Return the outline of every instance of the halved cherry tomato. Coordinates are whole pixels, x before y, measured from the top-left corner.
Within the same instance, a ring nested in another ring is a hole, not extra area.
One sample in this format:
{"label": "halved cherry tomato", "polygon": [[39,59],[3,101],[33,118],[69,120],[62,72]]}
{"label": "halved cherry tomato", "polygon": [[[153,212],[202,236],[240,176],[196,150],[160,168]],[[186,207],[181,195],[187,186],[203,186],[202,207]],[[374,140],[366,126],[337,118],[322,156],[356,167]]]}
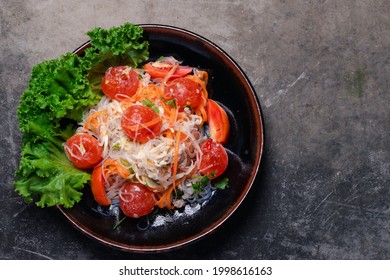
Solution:
{"label": "halved cherry tomato", "polygon": [[126,98],[133,96],[136,92],[139,86],[140,81],[139,80],[138,73],[129,66],[119,66],[113,67],[108,68],[102,80],[102,90],[105,95],[113,99],[120,101]]}
{"label": "halved cherry tomato", "polygon": [[165,98],[168,100],[176,99],[176,105],[182,107],[189,106],[193,109],[197,108],[201,102],[202,98],[202,89],[201,85],[194,81],[184,77],[185,78],[178,78],[173,80],[166,85],[164,90]]}
{"label": "halved cherry tomato", "polygon": [[[153,62],[149,62],[143,66],[144,70],[153,78],[164,78],[170,70],[171,70],[173,66],[172,65],[167,63]],[[188,66],[178,66],[170,78],[174,79],[175,78],[183,77],[192,72],[193,68]]]}
{"label": "halved cherry tomato", "polygon": [[103,149],[99,144],[97,139],[90,135],[86,133],[78,133],[69,138],[66,143],[65,147],[65,151],[68,157],[77,168],[82,169],[86,169],[91,168],[98,164],[102,159],[102,155]]}
{"label": "halved cherry tomato", "polygon": [[147,106],[141,105],[133,105],[128,108],[123,114],[121,120],[121,125],[123,130],[131,139],[141,143],[145,143],[151,139],[159,135],[162,125],[162,121],[159,115],[151,108]]}
{"label": "halved cherry tomato", "polygon": [[119,201],[120,207],[124,214],[130,217],[137,218],[148,214],[152,211],[156,204],[156,201],[154,197],[154,193],[150,190],[143,184],[137,183],[126,182],[122,187],[119,193]]}
{"label": "halved cherry tomato", "polygon": [[227,114],[223,108],[217,103],[213,99],[208,99],[207,104],[207,119],[209,127],[210,137],[218,142],[222,144],[226,144],[229,136],[230,130],[230,125],[229,120]]}
{"label": "halved cherry tomato", "polygon": [[111,204],[111,199],[107,198],[105,189],[104,184],[105,180],[104,179],[102,170],[102,166],[101,165],[99,166],[94,168],[92,173],[91,184],[91,188],[94,199],[99,205],[103,206],[107,206]]}
{"label": "halved cherry tomato", "polygon": [[226,169],[228,164],[228,156],[226,151],[224,147],[219,143],[212,139],[209,139],[204,142],[200,146],[202,153],[202,158],[200,164],[200,173],[207,176],[212,179],[217,177],[221,175]]}

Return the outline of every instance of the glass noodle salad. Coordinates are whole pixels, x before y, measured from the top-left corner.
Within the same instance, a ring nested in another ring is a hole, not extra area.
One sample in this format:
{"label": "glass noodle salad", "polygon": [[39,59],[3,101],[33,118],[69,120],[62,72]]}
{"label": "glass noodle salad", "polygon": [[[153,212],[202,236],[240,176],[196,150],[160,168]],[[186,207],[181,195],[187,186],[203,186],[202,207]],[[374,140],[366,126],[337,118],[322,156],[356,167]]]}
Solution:
{"label": "glass noodle salad", "polygon": [[227,114],[219,104],[207,96],[208,72],[184,65],[172,57],[163,57],[155,61],[149,62],[138,68],[127,66],[114,66],[107,69],[101,82],[104,95],[96,106],[91,107],[84,115],[75,133],[64,144],[66,155],[78,169],[92,169],[91,186],[94,199],[102,207],[118,206],[126,216],[136,218],[149,214],[155,207],[171,209],[178,208],[205,195],[204,188],[224,188],[227,184],[227,179],[222,176],[228,165],[228,155],[223,145],[227,142],[229,134],[229,122]]}

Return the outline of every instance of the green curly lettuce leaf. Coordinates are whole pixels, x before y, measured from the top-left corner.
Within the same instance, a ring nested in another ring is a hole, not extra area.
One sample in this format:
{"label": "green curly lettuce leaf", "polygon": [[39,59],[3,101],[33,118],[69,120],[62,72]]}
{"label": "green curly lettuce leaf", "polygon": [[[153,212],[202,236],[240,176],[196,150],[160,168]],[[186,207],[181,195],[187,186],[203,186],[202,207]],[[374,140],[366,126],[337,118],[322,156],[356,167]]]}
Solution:
{"label": "green curly lettuce leaf", "polygon": [[146,41],[141,41],[143,34],[143,30],[141,27],[135,26],[129,23],[125,23],[124,25],[117,27],[113,27],[109,29],[103,29],[99,27],[93,29],[86,34],[90,37],[90,40],[92,47],[85,51],[85,56],[92,59],[93,64],[102,64],[102,62],[107,62],[109,56],[110,57],[119,61],[126,61],[130,65],[136,66],[148,58],[149,54],[148,49],[149,43]]}
{"label": "green curly lettuce leaf", "polygon": [[30,134],[29,127],[29,123],[39,118],[44,118],[48,120],[47,127],[48,131],[52,134],[59,134],[62,128],[60,124],[69,121],[81,121],[83,112],[86,107],[94,105],[100,100],[101,96],[92,91],[87,76],[89,72],[89,63],[85,63],[83,59],[72,53],[69,53],[57,59],[43,62],[33,67],[30,81],[27,89],[23,92],[17,112],[21,131],[26,134]]}
{"label": "green curly lettuce leaf", "polygon": [[19,123],[19,128],[23,135],[20,164],[16,172],[16,178],[14,183],[16,191],[29,202],[34,202],[41,207],[59,205],[70,207],[81,200],[83,187],[90,181],[91,176],[89,171],[76,169],[68,159],[63,148],[63,144],[74,132],[76,125],[82,118],[83,112],[88,108],[96,104],[101,98],[102,94],[100,86],[101,80],[107,68],[114,65],[124,64],[135,66],[148,58],[148,43],[142,40],[142,28],[128,23],[107,30],[96,28],[87,33],[91,40],[91,48],[87,49],[82,57],[72,53],[68,53],[56,59],[45,61],[33,67],[31,77],[27,89],[23,92],[17,112]]}
{"label": "green curly lettuce leaf", "polygon": [[71,207],[76,203],[80,201],[82,196],[82,190],[85,184],[89,182],[91,175],[84,171],[77,169],[68,159],[64,153],[59,139],[57,144],[43,139],[39,139],[34,142],[27,142],[22,149],[22,157],[18,171],[19,179],[15,183],[15,187],[18,193],[25,198],[26,202],[31,202],[35,201],[38,206],[42,207],[49,206],[62,205],[67,208]]}
{"label": "green curly lettuce leaf", "polygon": [[149,45],[148,41],[142,41],[143,31],[141,27],[133,25],[129,23],[126,23],[121,26],[108,29],[103,29],[99,27],[93,29],[86,33],[90,38],[91,47],[85,50],[84,59],[90,63],[90,70],[88,76],[92,90],[97,93],[101,93],[101,81],[106,70],[111,66],[126,65],[137,67],[142,62],[148,59],[149,55],[148,49]]}
{"label": "green curly lettuce leaf", "polygon": [[[50,121],[42,116],[40,116],[29,122],[26,128],[29,132],[29,135],[34,135],[34,141],[25,141],[21,153],[22,157],[17,172],[18,179],[15,183],[16,191],[28,202],[35,201],[37,205],[43,207],[47,206],[62,205],[67,208],[71,207],[81,200],[83,186],[90,181],[91,175],[87,172],[78,169],[72,164],[64,153],[63,145],[63,137],[52,135],[47,129],[50,125]],[[66,135],[66,129],[62,132]]]}

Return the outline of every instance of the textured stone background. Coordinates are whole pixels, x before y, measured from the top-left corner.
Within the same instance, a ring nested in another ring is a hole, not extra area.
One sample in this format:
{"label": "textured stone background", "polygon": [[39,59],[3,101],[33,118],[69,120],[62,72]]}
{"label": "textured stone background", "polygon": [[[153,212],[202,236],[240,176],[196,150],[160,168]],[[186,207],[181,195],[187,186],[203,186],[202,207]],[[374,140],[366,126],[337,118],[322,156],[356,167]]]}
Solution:
{"label": "textured stone background", "polygon": [[[0,185],[0,259],[178,259],[390,259],[390,96],[389,89],[390,65],[390,2],[386,0],[342,0],[312,0],[284,1],[280,0],[222,1],[119,1],[41,1],[1,0],[0,5],[0,129],[1,176]],[[254,188],[237,212],[216,232],[195,244],[173,252],[156,255],[138,255],[125,253],[105,247],[75,230],[56,209],[39,209],[32,205],[25,205],[13,188],[13,176],[19,161],[21,138],[15,113],[20,96],[28,82],[32,66],[43,60],[52,59],[68,51],[72,51],[88,39],[84,33],[96,26],[109,27],[127,22],[137,23],[157,23],[178,26],[202,35],[217,44],[234,58],[247,74],[257,92],[262,106],[266,137],[262,166]]]}

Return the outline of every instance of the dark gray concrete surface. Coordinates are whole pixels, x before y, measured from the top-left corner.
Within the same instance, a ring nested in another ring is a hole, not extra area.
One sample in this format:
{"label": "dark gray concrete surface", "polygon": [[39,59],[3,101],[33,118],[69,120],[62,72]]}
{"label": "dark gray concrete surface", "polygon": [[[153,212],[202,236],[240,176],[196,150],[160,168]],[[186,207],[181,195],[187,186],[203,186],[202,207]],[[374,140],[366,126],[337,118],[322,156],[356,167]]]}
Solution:
{"label": "dark gray concrete surface", "polygon": [[[342,1],[337,0],[299,1],[264,0],[238,1],[118,1],[41,1],[1,0],[0,5],[0,129],[1,176],[0,183],[0,259],[231,259],[390,259],[390,95],[389,90],[390,64],[390,2],[386,0]],[[41,209],[24,203],[14,191],[13,183],[14,173],[19,161],[21,138],[15,113],[20,96],[28,82],[32,66],[43,60],[51,59],[76,48],[87,40],[86,32],[96,26],[109,27],[127,22],[137,23],[161,23],[185,28],[213,41],[233,57],[245,71],[256,90],[262,107],[265,127],[265,149],[260,171],[254,187],[240,208],[219,230],[195,244],[169,253],[136,255],[108,248],[85,236],[70,225],[55,208]]]}

